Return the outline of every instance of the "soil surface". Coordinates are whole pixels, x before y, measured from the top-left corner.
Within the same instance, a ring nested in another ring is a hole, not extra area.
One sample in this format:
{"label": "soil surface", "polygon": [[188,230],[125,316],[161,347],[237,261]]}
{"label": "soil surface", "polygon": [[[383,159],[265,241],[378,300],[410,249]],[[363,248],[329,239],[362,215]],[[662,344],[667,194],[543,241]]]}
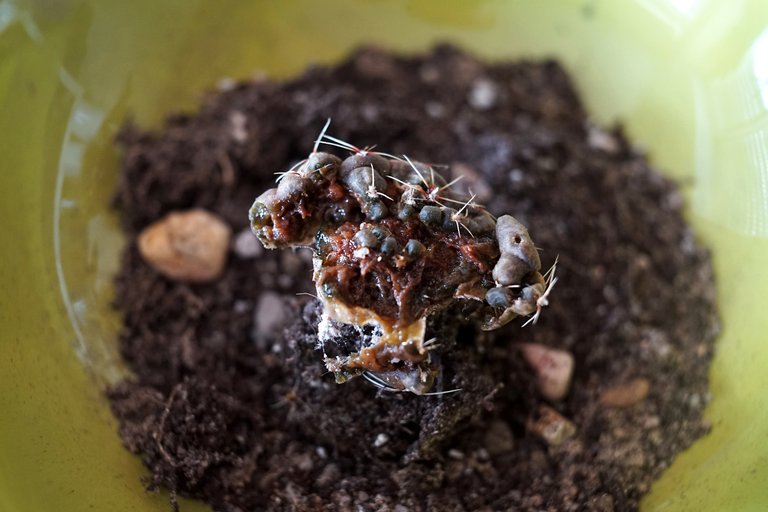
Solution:
{"label": "soil surface", "polygon": [[[681,197],[675,186],[650,167],[644,154],[625,140],[620,129],[606,130],[591,123],[566,73],[555,61],[486,64],[452,47],[438,47],[426,56],[403,57],[372,49],[361,50],[336,67],[314,67],[288,83],[261,79],[234,85],[228,82],[206,96],[198,114],[172,116],[157,133],[126,126],[118,139],[123,151],[120,180],[115,200],[129,242],[116,283],[116,306],[124,317],[119,349],[133,376],[107,390],[123,441],[150,468],[149,488],[165,487],[176,493],[205,500],[217,511],[300,510],[622,510],[636,510],[642,496],[678,453],[709,430],[701,415],[708,400],[707,373],[718,328],[709,258],[681,217]],[[327,117],[333,118],[332,133],[361,147],[375,144],[383,151],[450,166],[445,174],[467,176],[457,186],[469,187],[492,214],[512,213],[531,230],[546,270],[559,255],[558,282],[538,323],[521,329],[524,317],[488,334],[462,323],[459,311],[433,319],[429,328],[448,343],[443,353],[442,389],[463,389],[443,397],[381,392],[361,378],[337,386],[315,347],[319,310],[314,299],[296,293],[312,291],[309,252],[264,251],[248,228],[247,212],[254,198],[273,184],[275,175],[307,155]],[[163,277],[142,260],[135,242],[140,231],[169,212],[200,207],[219,215],[235,233],[222,276],[210,284],[188,284]],[[569,394],[552,404],[538,395],[535,376],[519,350],[522,342],[542,344],[571,353],[576,362]],[[558,445],[545,443],[536,427],[552,415],[549,406],[575,425],[575,434]]]}

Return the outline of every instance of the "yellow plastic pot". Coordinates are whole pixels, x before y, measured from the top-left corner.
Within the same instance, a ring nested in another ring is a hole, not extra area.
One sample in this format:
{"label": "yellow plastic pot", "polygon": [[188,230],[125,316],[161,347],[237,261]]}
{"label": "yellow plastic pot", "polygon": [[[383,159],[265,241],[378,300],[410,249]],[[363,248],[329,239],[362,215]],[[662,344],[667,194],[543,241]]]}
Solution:
{"label": "yellow plastic pot", "polygon": [[[690,218],[700,238],[713,249],[723,328],[711,374],[712,401],[706,412],[714,430],[677,459],[644,500],[644,510],[687,511],[768,510],[768,270],[768,104],[768,4],[763,0],[415,1],[361,1],[103,0],[0,1],[0,511],[167,511],[167,496],[145,494],[138,478],[145,473],[138,459],[123,449],[100,389],[123,374],[114,346],[119,320],[110,309],[111,281],[122,241],[108,203],[116,176],[115,131],[128,114],[143,126],[157,126],[167,111],[194,108],[203,92],[223,77],[245,78],[256,72],[285,78],[311,63],[333,62],[359,43],[372,41],[403,51],[416,51],[442,40],[454,41],[489,58],[557,56],[567,66],[597,120],[624,120],[634,141],[648,149],[653,161],[682,184]],[[201,504],[184,502],[184,511],[205,510]]]}

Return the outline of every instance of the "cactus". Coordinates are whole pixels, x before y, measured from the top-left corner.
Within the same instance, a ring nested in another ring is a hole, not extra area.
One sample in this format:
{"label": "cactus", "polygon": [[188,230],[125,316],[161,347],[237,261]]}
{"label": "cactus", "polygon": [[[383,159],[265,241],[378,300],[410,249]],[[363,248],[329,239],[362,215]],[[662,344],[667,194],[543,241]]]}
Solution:
{"label": "cactus", "polygon": [[[278,185],[257,197],[248,215],[254,232],[266,248],[309,247],[313,249],[314,281],[324,314],[319,327],[319,337],[327,368],[335,374],[338,383],[360,375],[383,389],[428,394],[440,370],[439,359],[432,354],[440,344],[425,342],[426,319],[461,301],[467,303],[468,319],[477,321],[484,330],[497,329],[519,315],[530,315],[535,322],[556,280],[552,270],[547,280],[540,272],[539,255],[526,228],[509,214],[496,219],[472,198],[458,198],[450,188],[459,178],[448,183],[432,165],[358,147],[326,134],[327,122],[309,156],[278,176]],[[333,339],[337,323],[354,325],[360,332],[360,341],[349,353],[328,357],[324,345]],[[318,149],[322,143],[351,152],[345,159]]]}

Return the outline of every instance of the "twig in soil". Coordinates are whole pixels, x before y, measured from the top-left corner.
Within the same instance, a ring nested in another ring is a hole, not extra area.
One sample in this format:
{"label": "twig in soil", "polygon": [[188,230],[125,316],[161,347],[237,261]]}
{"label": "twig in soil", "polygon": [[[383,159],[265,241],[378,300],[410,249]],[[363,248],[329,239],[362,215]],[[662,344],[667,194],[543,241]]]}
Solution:
{"label": "twig in soil", "polygon": [[181,382],[174,386],[164,407],[157,430],[153,436],[155,440],[158,450],[165,460],[174,468],[178,466],[178,462],[167,452],[163,445],[162,440],[164,434],[166,421],[170,413],[171,408],[182,385]]}

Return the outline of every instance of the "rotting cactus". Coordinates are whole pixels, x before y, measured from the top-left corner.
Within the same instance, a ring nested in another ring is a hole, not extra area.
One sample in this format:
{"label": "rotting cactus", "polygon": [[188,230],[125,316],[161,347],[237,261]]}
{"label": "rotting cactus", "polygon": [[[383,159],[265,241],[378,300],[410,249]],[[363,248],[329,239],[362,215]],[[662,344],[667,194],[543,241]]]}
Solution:
{"label": "rotting cactus", "polygon": [[[509,214],[496,219],[472,198],[461,199],[450,192],[453,182],[447,182],[432,165],[358,147],[326,134],[327,122],[309,156],[278,176],[278,186],[263,193],[255,201],[249,213],[252,229],[266,248],[307,247],[313,248],[313,278],[323,310],[318,336],[328,370],[334,372],[338,383],[360,375],[383,389],[428,394],[439,371],[439,358],[431,357],[440,340],[425,340],[426,319],[461,300],[472,304],[468,309],[484,330],[497,329],[519,315],[533,315],[529,321],[535,322],[556,280],[553,271],[542,277],[539,255],[525,227]],[[329,357],[325,349],[345,323],[357,329],[359,341],[349,353]],[[345,160],[318,149],[322,143],[352,152]]]}

